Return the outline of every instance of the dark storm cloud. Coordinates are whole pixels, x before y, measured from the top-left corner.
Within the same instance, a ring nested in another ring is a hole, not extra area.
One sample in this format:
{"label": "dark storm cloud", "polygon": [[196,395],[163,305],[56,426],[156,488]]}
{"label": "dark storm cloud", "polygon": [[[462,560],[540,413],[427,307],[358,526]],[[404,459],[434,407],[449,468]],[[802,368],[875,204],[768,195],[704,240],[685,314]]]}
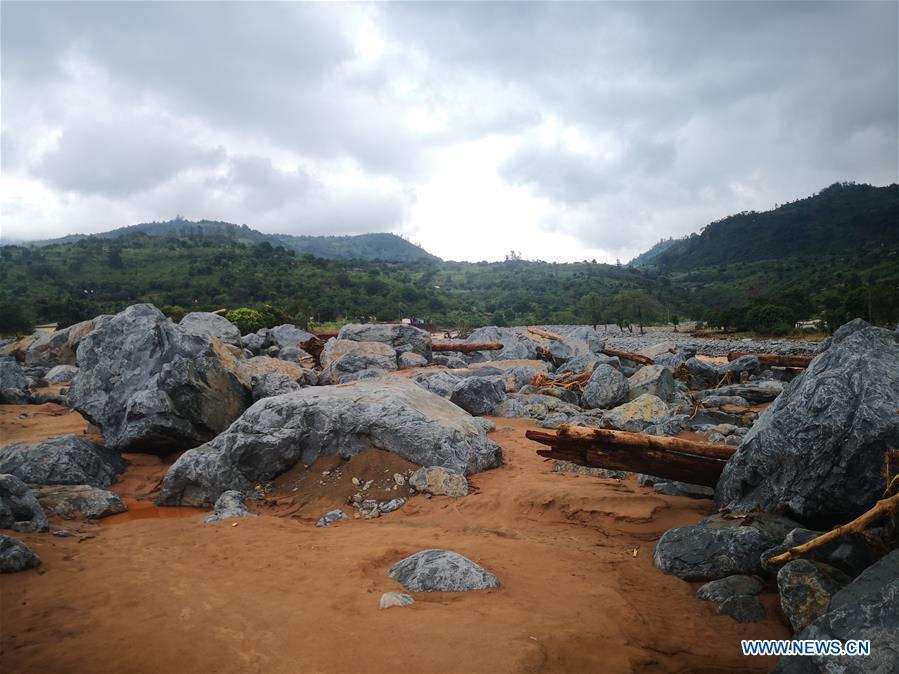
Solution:
{"label": "dark storm cloud", "polygon": [[[66,195],[65,205],[45,217],[68,229],[87,222],[110,227],[109,217],[148,219],[180,213],[247,222],[272,230],[318,233],[401,229],[427,242],[428,222],[409,221],[416,190],[447,195],[458,187],[430,184],[436,175],[458,175],[444,164],[453,156],[485,158],[505,185],[522,189],[546,204],[530,227],[570,235],[587,247],[623,257],[664,237],[696,230],[711,219],[749,208],[766,208],[844,179],[884,183],[897,180],[897,4],[888,2],[387,3],[371,5],[296,3],[71,3],[4,3],[2,28],[2,154],[4,178],[18,181],[4,192],[23,221],[51,195]],[[451,148],[487,145],[500,137],[507,151],[500,158],[493,148],[456,155]],[[485,223],[471,221],[471,233],[482,231]]]}

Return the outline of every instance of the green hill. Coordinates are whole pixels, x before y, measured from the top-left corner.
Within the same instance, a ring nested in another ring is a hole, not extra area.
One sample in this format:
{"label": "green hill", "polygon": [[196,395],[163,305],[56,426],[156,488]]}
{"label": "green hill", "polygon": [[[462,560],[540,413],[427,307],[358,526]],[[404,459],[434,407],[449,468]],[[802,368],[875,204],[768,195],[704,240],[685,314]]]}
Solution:
{"label": "green hill", "polygon": [[633,261],[634,266],[653,267],[665,272],[682,272],[724,264],[825,256],[859,256],[871,252],[878,254],[886,253],[899,247],[899,185],[880,187],[837,182],[813,196],[786,204],[767,212],[743,212],[709,224],[698,233],[680,240],[663,241]]}
{"label": "green hill", "polygon": [[581,263],[565,264],[511,259],[495,263],[445,262],[389,233],[344,237],[299,237],[263,234],[248,227],[219,222],[178,220],[140,225],[91,236],[73,236],[34,245],[0,247],[0,333],[27,329],[32,322],[57,321],[69,323],[139,302],[152,302],[173,312],[270,305],[272,320],[303,320],[309,315],[322,322],[343,318],[393,320],[413,315],[443,325],[661,322],[676,316],[701,320],[716,326],[783,334],[799,319],[822,318],[835,327],[857,316],[879,324],[894,326],[899,316],[899,188],[838,183],[813,196],[764,213],[743,213],[709,224],[701,232],[681,240],[665,240],[627,266]]}
{"label": "green hill", "polygon": [[326,259],[376,259],[390,261],[434,260],[438,259],[423,249],[394,234],[378,233],[349,236],[298,236],[283,234],[265,234],[247,226],[218,221],[203,220],[194,222],[179,218],[169,221],[137,224],[91,235],[76,234],[56,239],[29,242],[29,245],[42,246],[57,244],[74,243],[88,238],[101,239],[117,239],[135,234],[143,234],[148,236],[178,238],[216,237],[247,244],[253,244],[267,242],[275,246],[280,246],[300,254],[307,254]]}

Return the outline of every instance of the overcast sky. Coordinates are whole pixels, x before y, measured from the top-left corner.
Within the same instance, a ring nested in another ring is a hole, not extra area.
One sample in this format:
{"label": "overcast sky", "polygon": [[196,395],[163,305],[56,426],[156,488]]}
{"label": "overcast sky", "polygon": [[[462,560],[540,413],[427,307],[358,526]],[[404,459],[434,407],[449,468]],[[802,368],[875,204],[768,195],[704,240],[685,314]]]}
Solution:
{"label": "overcast sky", "polygon": [[897,2],[722,2],[494,4],[39,3],[2,3],[1,208],[4,239],[47,238],[181,216],[244,223],[263,231],[299,234],[350,234],[392,230],[446,259],[496,260],[513,248],[530,260],[629,259],[661,238],[686,234],[721,216],[808,196],[838,179],[885,185],[898,180]]}

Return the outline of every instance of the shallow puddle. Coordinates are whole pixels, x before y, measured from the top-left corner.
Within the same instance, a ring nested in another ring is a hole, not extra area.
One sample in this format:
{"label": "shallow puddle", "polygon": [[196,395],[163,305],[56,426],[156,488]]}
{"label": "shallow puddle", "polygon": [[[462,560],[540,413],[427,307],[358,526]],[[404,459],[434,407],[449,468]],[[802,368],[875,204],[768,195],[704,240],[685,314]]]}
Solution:
{"label": "shallow puddle", "polygon": [[123,497],[122,499],[128,509],[126,512],[110,516],[102,519],[100,524],[105,525],[117,524],[129,521],[147,519],[173,518],[184,517],[200,517],[210,512],[201,508],[187,507],[159,507],[152,501]]}

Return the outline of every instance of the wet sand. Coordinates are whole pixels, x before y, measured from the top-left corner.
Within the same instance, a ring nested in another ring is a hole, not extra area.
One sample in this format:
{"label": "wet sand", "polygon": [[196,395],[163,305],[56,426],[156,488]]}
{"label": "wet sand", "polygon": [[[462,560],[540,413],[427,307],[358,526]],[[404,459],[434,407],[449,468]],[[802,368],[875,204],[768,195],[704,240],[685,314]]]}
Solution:
{"label": "wet sand", "polygon": [[[711,510],[711,502],[658,495],[634,482],[557,473],[533,451],[539,446],[523,437],[531,422],[494,418],[498,430],[490,436],[505,448],[505,466],[470,478],[474,493],[462,499],[415,497],[399,511],[371,521],[351,520],[318,530],[313,522],[328,509],[342,507],[356,477],[385,477],[371,489],[391,490],[389,478],[404,467],[402,460],[375,449],[339,467],[333,458],[283,475],[254,507],[260,517],[202,525],[202,512],[190,509],[154,509],[150,502],[129,500],[133,514],[72,527],[88,535],[61,539],[47,534],[17,534],[44,560],[42,569],[0,576],[0,668],[4,672],[204,672],[674,672],[769,671],[775,660],[740,655],[741,638],[788,638],[789,630],[772,593],[763,597],[770,615],[763,624],[739,625],[692,596],[697,586],[656,571],[651,558],[653,544],[667,528],[697,521]],[[412,607],[378,610],[380,593],[403,588],[385,575],[392,564],[409,554],[432,547],[449,548],[466,555],[497,574],[504,586],[497,590],[456,594],[416,593]],[[167,462],[129,454],[129,471],[114,489],[130,499],[151,497]],[[64,414],[44,417],[43,437],[61,434],[75,422]],[[4,438],[15,406],[2,406]]]}

